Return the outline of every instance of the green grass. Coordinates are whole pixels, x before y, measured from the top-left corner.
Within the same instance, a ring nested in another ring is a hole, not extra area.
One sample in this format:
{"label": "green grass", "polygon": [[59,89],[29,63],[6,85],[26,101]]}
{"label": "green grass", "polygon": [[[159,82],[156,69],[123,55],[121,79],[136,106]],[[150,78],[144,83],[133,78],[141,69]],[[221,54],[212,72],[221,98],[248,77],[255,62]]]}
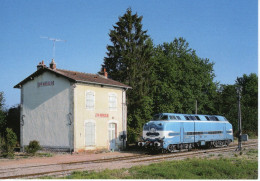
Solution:
{"label": "green grass", "polygon": [[[152,164],[147,166],[137,166],[127,169],[105,170],[100,172],[88,171],[78,171],[74,172],[70,175],[62,178],[65,179],[258,179],[258,164],[257,160],[247,160],[239,158],[225,159],[227,158],[213,159],[197,159],[189,159],[177,161],[167,161],[159,163]],[[48,177],[49,180],[52,177]]]}

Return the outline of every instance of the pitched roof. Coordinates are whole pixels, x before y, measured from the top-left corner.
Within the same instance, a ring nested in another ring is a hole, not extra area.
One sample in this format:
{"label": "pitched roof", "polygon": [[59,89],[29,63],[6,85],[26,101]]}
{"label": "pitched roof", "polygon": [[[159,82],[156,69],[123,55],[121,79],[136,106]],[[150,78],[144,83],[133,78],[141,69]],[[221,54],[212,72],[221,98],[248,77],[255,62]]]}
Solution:
{"label": "pitched roof", "polygon": [[32,74],[16,85],[15,84],[14,88],[20,88],[22,85],[31,80],[35,77],[41,74],[46,71],[48,71],[57,75],[63,76],[65,78],[73,82],[77,82],[94,84],[110,86],[114,87],[127,88],[131,88],[131,87],[114,80],[107,78],[104,76],[97,74],[92,74],[79,72],[66,70],[58,69],[52,69],[45,66],[44,66]]}

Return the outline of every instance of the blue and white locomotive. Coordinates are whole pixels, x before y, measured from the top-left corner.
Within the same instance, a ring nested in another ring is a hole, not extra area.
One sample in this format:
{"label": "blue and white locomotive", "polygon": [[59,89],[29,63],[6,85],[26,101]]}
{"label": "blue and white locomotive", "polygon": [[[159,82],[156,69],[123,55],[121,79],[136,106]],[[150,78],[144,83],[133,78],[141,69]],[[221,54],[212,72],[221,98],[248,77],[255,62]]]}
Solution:
{"label": "blue and white locomotive", "polygon": [[233,131],[232,126],[225,117],[216,115],[208,115],[188,114],[167,113],[163,113],[159,114],[156,114],[151,121],[150,121],[143,126],[143,140],[137,144],[148,149],[155,149],[164,151],[173,152],[176,150],[186,149],[190,149],[195,147],[204,146],[213,147],[228,146],[233,140]]}

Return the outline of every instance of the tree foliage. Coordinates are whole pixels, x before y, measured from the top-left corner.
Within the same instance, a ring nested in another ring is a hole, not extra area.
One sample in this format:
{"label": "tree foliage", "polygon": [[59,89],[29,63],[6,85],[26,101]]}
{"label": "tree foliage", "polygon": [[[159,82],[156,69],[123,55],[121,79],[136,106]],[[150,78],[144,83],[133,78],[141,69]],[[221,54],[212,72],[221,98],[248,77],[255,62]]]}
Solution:
{"label": "tree foliage", "polygon": [[17,136],[17,141],[21,140],[20,139],[20,107],[21,106],[17,105],[15,106],[14,106],[9,109],[7,113],[6,120],[6,127],[11,128]]}
{"label": "tree foliage", "polygon": [[4,145],[3,143],[2,148],[3,156],[12,158],[13,156],[14,158],[14,149],[16,145],[17,141],[17,137],[15,133],[10,128],[6,128],[6,130],[4,140]]}
{"label": "tree foliage", "polygon": [[185,39],[181,38],[177,39],[175,38],[173,42],[160,44],[155,49],[155,53],[153,58],[154,64],[153,68],[155,75],[153,95],[154,101],[154,112],[168,112],[191,113],[195,113],[195,102],[198,101],[198,113],[209,114],[214,112],[214,105],[212,101],[216,95],[216,83],[213,82],[213,78],[215,77],[213,67],[214,64],[209,62],[209,60],[200,58],[196,55],[195,50],[191,49]]}
{"label": "tree foliage", "polygon": [[104,67],[107,71],[110,78],[119,81],[128,85],[132,87],[132,89],[127,91],[128,103],[128,124],[129,128],[128,132],[129,138],[135,139],[137,134],[139,133],[141,129],[143,124],[151,117],[151,110],[152,100],[149,94],[149,85],[150,81],[149,74],[150,60],[152,48],[152,44],[146,31],[142,30],[142,16],[138,16],[138,14],[133,14],[131,9],[129,8],[124,15],[120,17],[117,23],[113,27],[109,34],[112,45],[107,45],[107,57],[104,58],[104,63],[102,66],[101,74]]}
{"label": "tree foliage", "polygon": [[237,132],[238,128],[238,101],[236,89],[237,86],[242,86],[241,109],[242,125],[242,129],[243,133],[247,133],[250,135],[257,135],[258,123],[258,76],[254,73],[248,75],[245,74],[241,77],[237,77],[236,84],[232,85],[221,85],[219,89],[218,96],[216,103],[217,107],[216,108],[218,114],[223,115],[230,121],[233,126],[234,131]]}
{"label": "tree foliage", "polygon": [[3,136],[4,130],[5,132],[6,124],[6,111],[4,105],[5,107],[5,102],[4,93],[2,92],[0,92],[0,137]]}

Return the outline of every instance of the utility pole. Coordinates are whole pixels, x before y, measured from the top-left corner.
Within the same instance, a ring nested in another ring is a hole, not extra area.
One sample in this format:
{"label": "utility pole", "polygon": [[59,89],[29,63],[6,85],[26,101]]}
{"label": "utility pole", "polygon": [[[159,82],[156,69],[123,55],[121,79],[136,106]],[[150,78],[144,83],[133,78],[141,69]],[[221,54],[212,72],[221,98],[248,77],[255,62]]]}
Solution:
{"label": "utility pole", "polygon": [[195,114],[197,114],[197,100],[196,98],[195,105]]}
{"label": "utility pole", "polygon": [[243,87],[240,86],[236,87],[236,89],[238,97],[238,146],[236,150],[237,151],[241,151],[242,149],[242,128],[241,113],[241,106],[240,102],[241,98],[242,88]]}

